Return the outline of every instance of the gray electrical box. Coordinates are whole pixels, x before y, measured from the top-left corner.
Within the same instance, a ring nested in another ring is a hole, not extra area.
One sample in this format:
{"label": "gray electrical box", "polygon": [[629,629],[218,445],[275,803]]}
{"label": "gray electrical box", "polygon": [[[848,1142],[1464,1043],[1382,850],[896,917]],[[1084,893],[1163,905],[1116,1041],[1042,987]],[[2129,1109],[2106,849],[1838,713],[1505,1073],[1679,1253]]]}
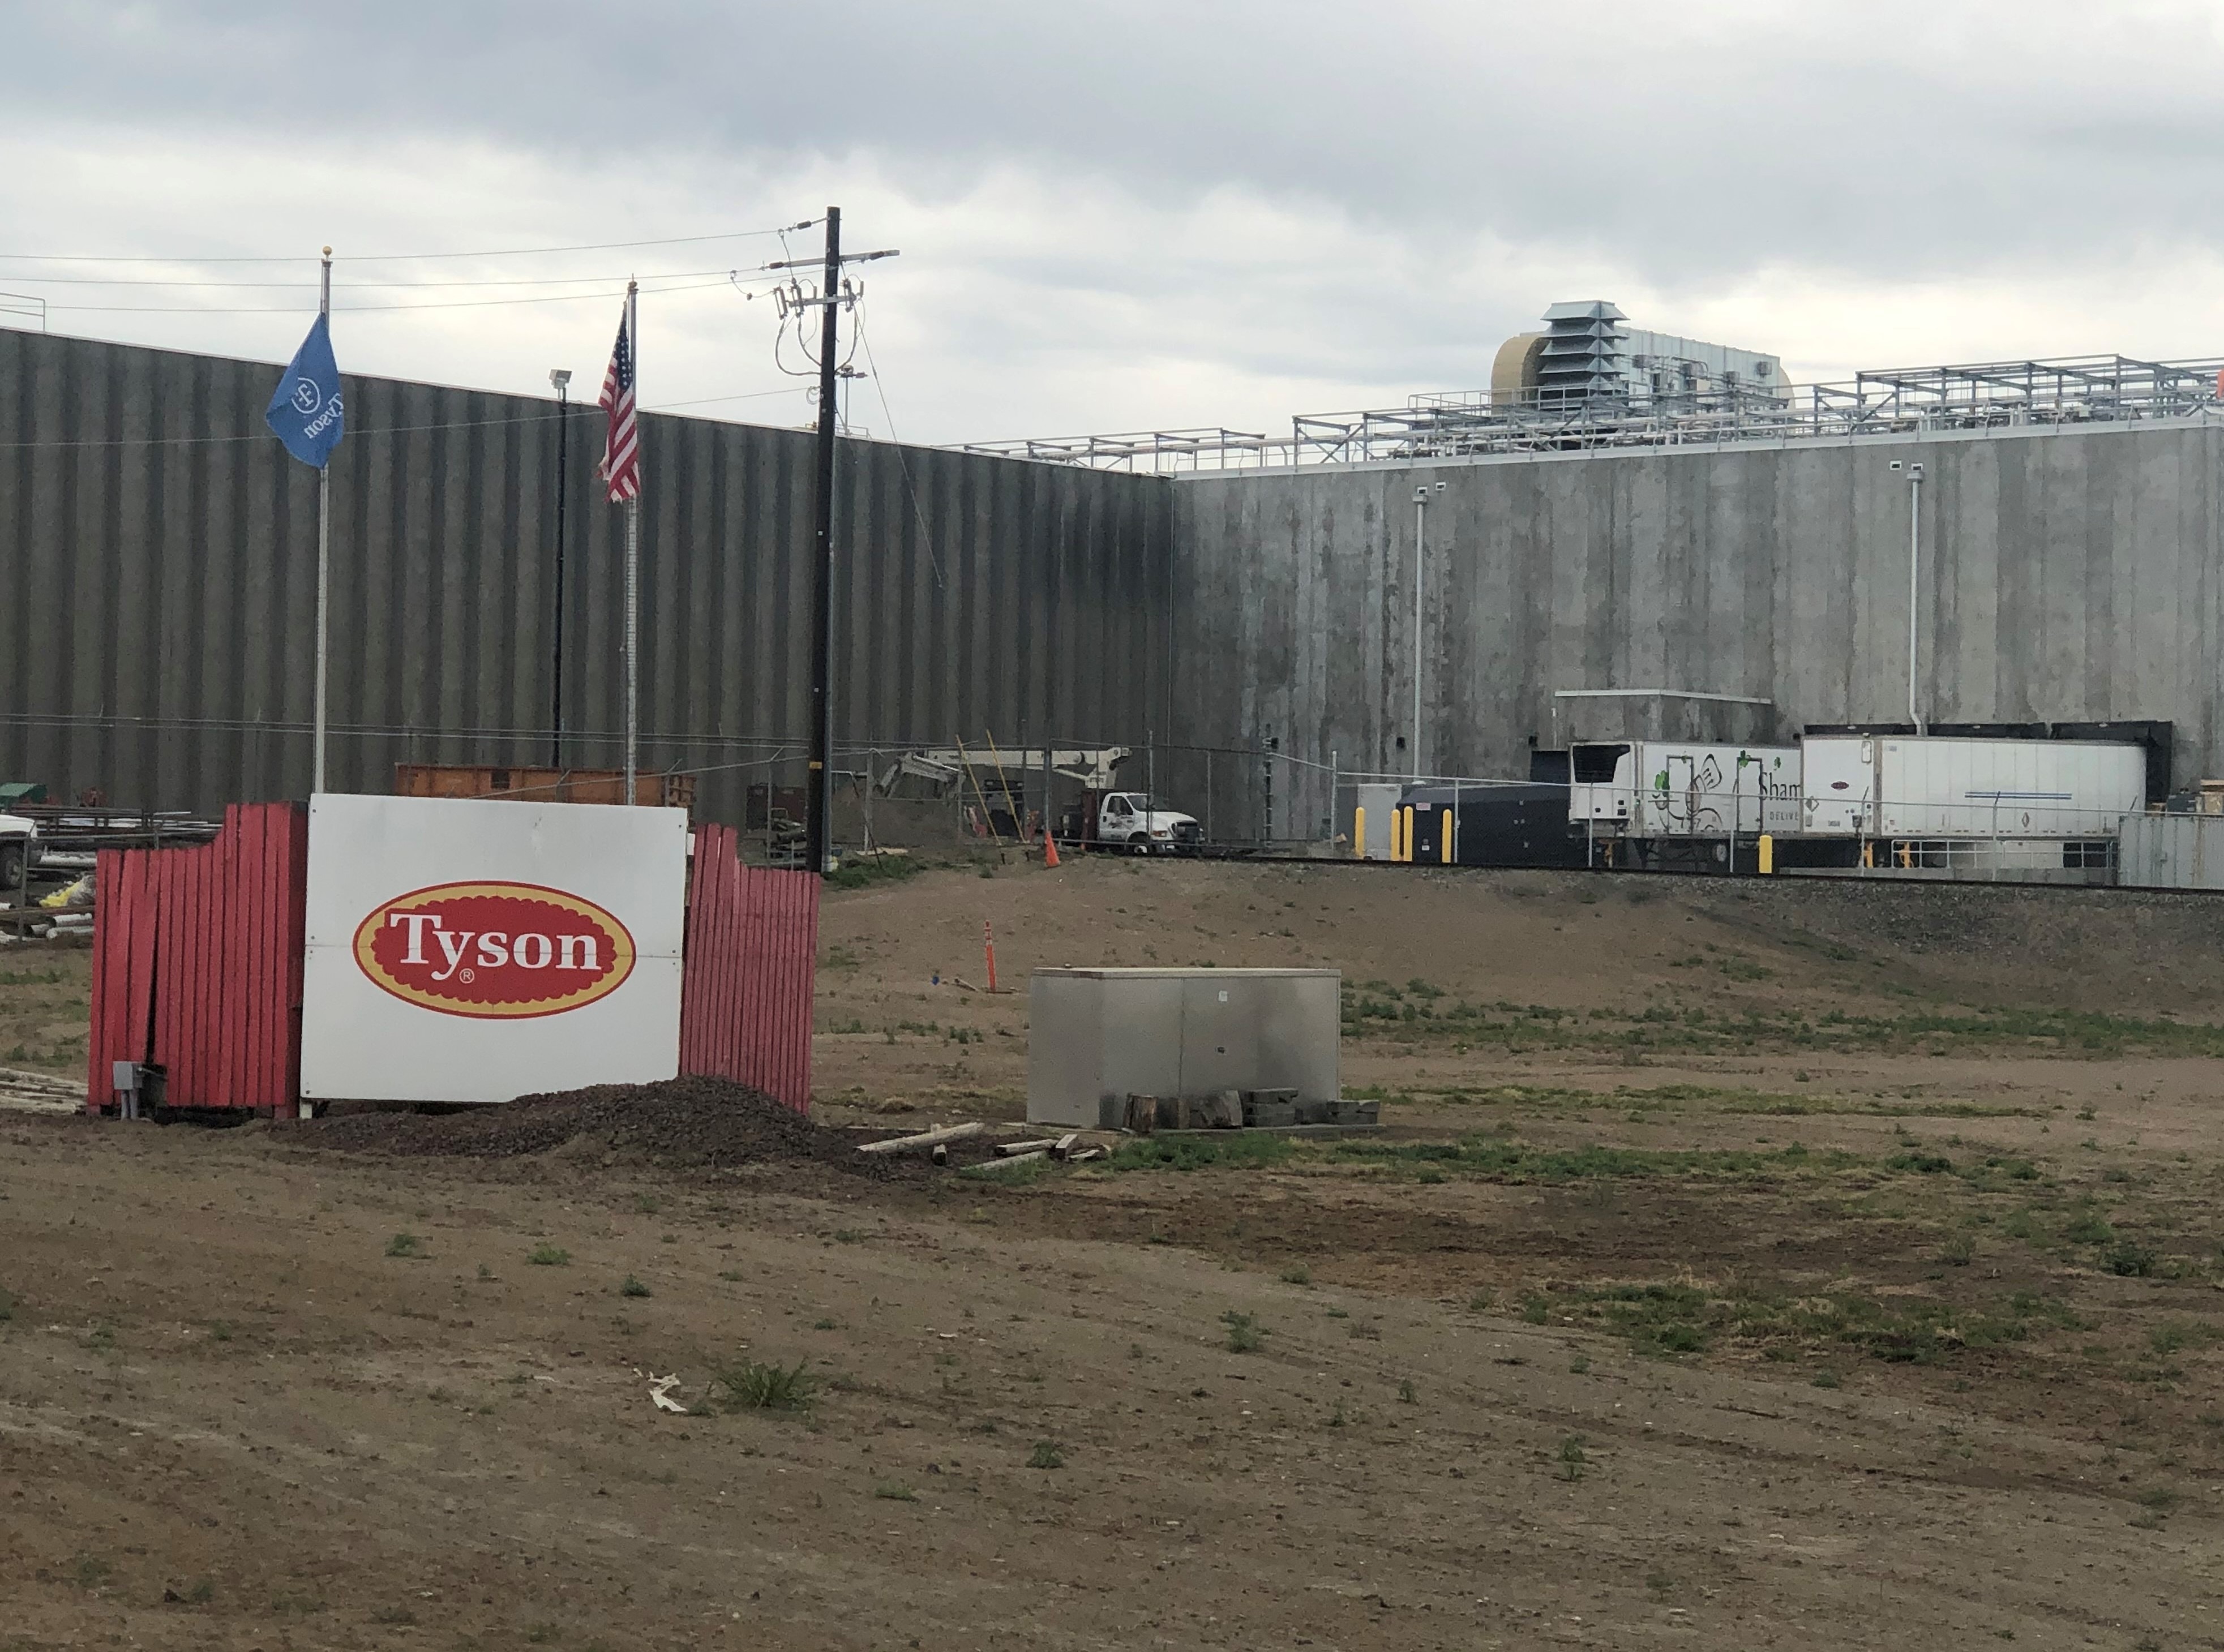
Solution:
{"label": "gray electrical box", "polygon": [[1128,1095],[1197,1096],[1229,1090],[1294,1090],[1300,1102],[1333,1102],[1340,1098],[1341,974],[1335,969],[1106,968],[1037,969],[1030,977],[1028,1122],[1089,1128],[1118,1125]]}

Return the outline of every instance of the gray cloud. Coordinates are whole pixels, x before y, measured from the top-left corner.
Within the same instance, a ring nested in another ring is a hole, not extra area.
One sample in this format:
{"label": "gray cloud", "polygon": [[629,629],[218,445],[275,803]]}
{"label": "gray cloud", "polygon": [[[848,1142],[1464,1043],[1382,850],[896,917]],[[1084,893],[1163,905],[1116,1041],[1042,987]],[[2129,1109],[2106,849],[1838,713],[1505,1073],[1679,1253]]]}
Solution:
{"label": "gray cloud", "polygon": [[[2066,278],[2219,256],[2224,127],[2215,13],[2208,5],[2014,0],[1792,7],[1767,3],[1350,6],[1316,4],[458,4],[450,1],[332,11],[286,5],[5,8],[17,72],[0,130],[104,137],[144,164],[150,196],[170,168],[218,151],[304,168],[297,210],[333,211],[312,188],[361,157],[420,156],[422,212],[383,201],[374,227],[426,246],[491,214],[505,236],[526,227],[462,157],[520,156],[572,229],[597,211],[616,223],[652,198],[667,215],[647,233],[761,222],[869,178],[884,219],[905,219],[913,296],[939,292],[938,337],[882,307],[894,348],[951,390],[920,423],[974,434],[1004,406],[1019,429],[1080,407],[1071,385],[997,398],[955,388],[1011,373],[1024,351],[1105,376],[1107,413],[1147,406],[1161,424],[1264,418],[1263,395],[1475,382],[1496,340],[1592,280],[1617,280],[1664,309],[1640,319],[1671,328],[1737,287],[1807,282],[1842,293],[1930,282],[1982,334],[1986,289]],[[16,249],[176,247],[155,199],[142,218],[28,217],[22,194],[0,190],[0,237]],[[287,206],[285,188],[263,186],[254,213],[199,227],[198,249],[261,250]],[[1745,339],[1844,366],[1827,323],[1801,320],[1798,340]],[[2104,311],[2056,351],[2106,345],[2129,326]],[[1178,408],[1217,380],[1247,406]],[[1105,233],[1108,212],[1145,240]]]}

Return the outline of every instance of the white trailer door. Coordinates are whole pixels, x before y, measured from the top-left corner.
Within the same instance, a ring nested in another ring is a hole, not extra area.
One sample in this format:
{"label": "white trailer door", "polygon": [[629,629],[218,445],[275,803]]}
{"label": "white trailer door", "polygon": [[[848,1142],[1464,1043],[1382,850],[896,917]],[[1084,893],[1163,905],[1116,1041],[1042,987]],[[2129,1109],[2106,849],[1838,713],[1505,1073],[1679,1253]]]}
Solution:
{"label": "white trailer door", "polygon": [[1816,736],[1803,741],[1801,780],[1805,832],[1828,835],[1856,836],[1869,829],[1874,791],[1875,741],[1861,736]]}

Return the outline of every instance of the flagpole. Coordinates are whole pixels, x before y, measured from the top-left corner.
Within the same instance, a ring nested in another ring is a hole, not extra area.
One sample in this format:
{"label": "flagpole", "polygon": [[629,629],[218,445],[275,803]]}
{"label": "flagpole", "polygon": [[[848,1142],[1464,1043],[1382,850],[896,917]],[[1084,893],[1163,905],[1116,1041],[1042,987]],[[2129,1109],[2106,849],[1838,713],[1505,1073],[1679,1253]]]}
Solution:
{"label": "flagpole", "polygon": [[[624,801],[629,806],[636,803],[638,674],[637,666],[638,564],[640,500],[638,485],[628,501],[624,602],[624,643],[626,684],[624,779]],[[629,280],[627,296],[628,308],[627,325],[635,407],[639,409],[639,339],[636,282]]]}
{"label": "flagpole", "polygon": [[[325,790],[329,545],[330,455],[319,469],[319,506],[315,639],[315,667],[313,772],[313,795]],[[329,318],[332,249],[328,245],[323,249],[320,274],[319,315]]]}

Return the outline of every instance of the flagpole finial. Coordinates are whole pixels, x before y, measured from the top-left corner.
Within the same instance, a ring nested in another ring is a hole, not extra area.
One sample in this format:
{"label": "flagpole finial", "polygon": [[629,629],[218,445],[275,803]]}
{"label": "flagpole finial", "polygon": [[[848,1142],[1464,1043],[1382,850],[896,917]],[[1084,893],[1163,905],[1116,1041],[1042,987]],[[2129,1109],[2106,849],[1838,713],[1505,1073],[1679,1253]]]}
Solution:
{"label": "flagpole finial", "polygon": [[322,257],[328,262],[333,255],[333,249],[332,246],[326,245],[322,248]]}

